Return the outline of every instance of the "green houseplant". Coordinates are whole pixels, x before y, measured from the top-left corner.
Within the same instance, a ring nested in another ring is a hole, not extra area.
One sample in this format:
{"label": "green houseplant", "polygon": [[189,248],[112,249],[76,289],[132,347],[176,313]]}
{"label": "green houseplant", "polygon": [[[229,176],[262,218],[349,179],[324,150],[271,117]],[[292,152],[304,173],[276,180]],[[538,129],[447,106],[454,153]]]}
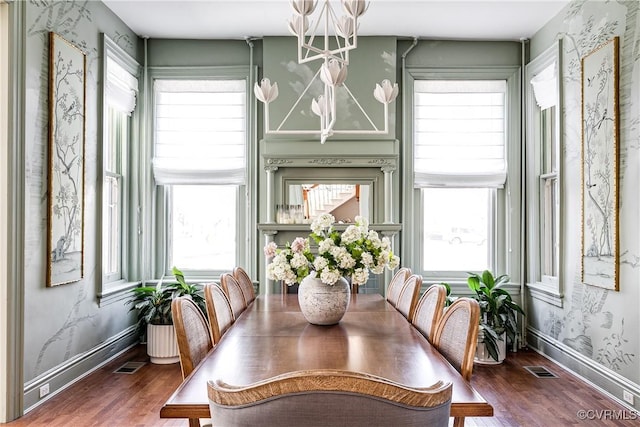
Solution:
{"label": "green houseplant", "polygon": [[500,362],[498,345],[498,341],[504,340],[506,335],[511,342],[515,342],[517,331],[517,313],[525,315],[523,309],[513,301],[508,291],[501,287],[509,281],[509,276],[503,275],[496,277],[489,271],[485,270],[480,274],[470,273],[467,281],[469,288],[475,293],[474,297],[480,305],[480,329],[483,334],[483,339],[486,350],[494,361]]}
{"label": "green houseplant", "polygon": [[[155,286],[145,286],[133,288],[131,298],[125,303],[131,305],[130,311],[137,311],[136,331],[141,338],[146,334],[147,340],[147,350],[153,363],[174,363],[178,361],[177,345],[174,344],[173,320],[171,310],[171,304],[174,299],[181,296],[187,296],[194,301],[206,316],[206,304],[199,285],[189,284],[185,281],[184,274],[178,268],[173,267],[172,272],[176,281],[163,286],[162,280]],[[165,335],[170,342],[166,347],[170,348],[169,354],[160,354],[156,352],[156,345],[155,341],[159,335]]]}
{"label": "green houseplant", "polygon": [[184,274],[178,268],[173,267],[172,272],[177,282],[164,285],[161,280],[156,286],[145,286],[132,289],[132,298],[126,303],[132,305],[130,311],[137,310],[137,331],[140,335],[144,335],[147,324],[162,325],[173,325],[171,310],[171,306],[172,300],[180,296],[190,296],[206,316],[206,310],[205,301],[202,295],[200,286],[193,284],[189,284],[185,281]]}

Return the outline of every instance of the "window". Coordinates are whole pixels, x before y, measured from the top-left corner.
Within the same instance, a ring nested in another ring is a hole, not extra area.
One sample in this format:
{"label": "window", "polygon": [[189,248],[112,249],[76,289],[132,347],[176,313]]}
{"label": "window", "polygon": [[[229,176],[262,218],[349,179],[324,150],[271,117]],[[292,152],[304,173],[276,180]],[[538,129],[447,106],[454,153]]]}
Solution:
{"label": "window", "polygon": [[126,192],[124,175],[126,162],[125,150],[127,146],[129,131],[128,114],[108,105],[107,121],[105,126],[104,163],[103,201],[103,276],[106,282],[112,282],[122,278],[123,216],[124,196]]}
{"label": "window", "polygon": [[102,266],[103,287],[100,298],[121,287],[120,285],[128,281],[127,250],[128,212],[131,174],[128,154],[132,143],[132,123],[138,89],[137,76],[139,65],[107,37],[104,36],[104,101],[102,163],[103,168],[102,179]]}
{"label": "window", "polygon": [[561,152],[560,148],[561,122],[561,108],[560,99],[561,81],[558,74],[561,69],[561,40],[530,62],[526,67],[527,95],[527,141],[526,148],[528,173],[526,179],[527,192],[533,196],[527,199],[528,224],[528,261],[527,282],[532,296],[562,307],[562,290],[559,279],[561,271],[561,185]]}
{"label": "window", "polygon": [[160,273],[169,274],[172,265],[191,273],[218,274],[240,264],[239,255],[242,249],[239,240],[245,216],[246,157],[247,135],[247,83],[245,79],[159,79],[154,80],[155,130],[153,168],[156,184],[161,185],[166,208],[164,231],[166,246]]}
{"label": "window", "polygon": [[423,269],[430,272],[441,271],[480,271],[489,268],[491,260],[489,249],[490,231],[493,225],[490,221],[492,217],[494,195],[492,189],[482,188],[423,188],[422,193],[422,201],[433,208],[424,209],[423,221],[424,239],[422,261]]}
{"label": "window", "polygon": [[420,190],[423,238],[420,250],[422,270],[429,276],[459,277],[469,271],[480,271],[493,268],[495,264],[494,253],[495,246],[493,237],[496,226],[496,203],[499,189],[504,188],[507,172],[505,143],[506,127],[506,80],[421,80],[414,83],[414,186]]}
{"label": "window", "polygon": [[[237,240],[236,234],[237,226],[237,220],[234,207],[237,206],[237,190],[236,186],[214,185],[176,185],[172,187],[171,220],[171,252],[170,257],[172,264],[186,270],[231,270],[235,267]],[[221,205],[232,207],[230,209],[221,208]]]}
{"label": "window", "polygon": [[541,273],[543,281],[550,281],[557,280],[559,269],[559,235],[559,191],[558,168],[558,148],[557,139],[554,134],[553,129],[557,126],[554,122],[555,106],[540,111],[540,118],[539,126],[541,140],[542,160],[542,168],[540,175],[540,236],[542,256]]}

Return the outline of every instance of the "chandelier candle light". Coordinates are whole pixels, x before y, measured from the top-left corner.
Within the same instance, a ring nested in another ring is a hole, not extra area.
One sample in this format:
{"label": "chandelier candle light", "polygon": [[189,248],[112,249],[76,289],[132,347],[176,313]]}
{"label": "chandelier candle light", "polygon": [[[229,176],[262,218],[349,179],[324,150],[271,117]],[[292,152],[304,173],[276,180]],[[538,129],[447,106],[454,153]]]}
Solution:
{"label": "chandelier candle light", "polygon": [[[321,143],[334,134],[361,134],[368,135],[388,133],[388,105],[398,96],[398,86],[385,79],[374,88],[373,95],[384,106],[384,129],[378,129],[351,92],[345,84],[350,51],[357,48],[358,19],[367,11],[369,5],[363,0],[340,0],[345,14],[339,18],[328,0],[290,0],[294,14],[289,23],[289,30],[297,39],[298,63],[301,64],[317,60],[323,61],[321,66],[275,131],[270,129],[269,120],[269,104],[278,97],[278,86],[267,78],[263,78],[260,84],[255,83],[254,92],[257,99],[265,104],[265,134],[311,134],[320,136]],[[320,119],[320,130],[285,130],[281,128],[318,76],[324,85],[323,94],[312,100],[311,109]],[[343,130],[334,129],[336,118],[336,91],[337,87],[343,87],[368,120],[371,129]],[[318,8],[320,10],[318,18],[314,21],[309,19]],[[322,39],[314,44],[322,28]]]}

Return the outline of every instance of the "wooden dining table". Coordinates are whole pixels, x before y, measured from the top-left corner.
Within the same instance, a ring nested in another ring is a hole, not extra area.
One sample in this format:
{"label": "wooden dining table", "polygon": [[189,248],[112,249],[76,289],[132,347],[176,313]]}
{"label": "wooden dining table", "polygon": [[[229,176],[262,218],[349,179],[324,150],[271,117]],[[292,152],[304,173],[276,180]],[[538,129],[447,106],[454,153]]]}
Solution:
{"label": "wooden dining table", "polygon": [[239,317],[218,343],[192,373],[183,382],[162,407],[160,413],[161,418],[210,418],[206,381],[219,379],[231,385],[246,385],[288,372],[312,369],[333,369],[364,372],[385,378],[412,387],[428,387],[439,381],[451,382],[453,386],[451,417],[484,417],[493,415],[493,408],[401,314],[379,294],[352,294],[347,313],[337,325],[318,326],[308,323],[300,311],[296,294],[260,295]]}

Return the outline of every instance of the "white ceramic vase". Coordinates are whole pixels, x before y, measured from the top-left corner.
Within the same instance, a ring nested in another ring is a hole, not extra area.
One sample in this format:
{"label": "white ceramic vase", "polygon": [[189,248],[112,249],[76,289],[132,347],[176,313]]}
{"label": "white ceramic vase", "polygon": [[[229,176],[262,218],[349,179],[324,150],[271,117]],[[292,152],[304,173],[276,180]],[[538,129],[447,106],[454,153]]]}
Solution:
{"label": "white ceramic vase", "polygon": [[329,285],[324,283],[313,275],[308,275],[300,284],[298,291],[298,299],[301,310],[305,318],[309,323],[317,325],[333,325],[339,323],[343,317],[348,307],[351,296],[349,282],[344,278],[340,278],[334,285]]}

